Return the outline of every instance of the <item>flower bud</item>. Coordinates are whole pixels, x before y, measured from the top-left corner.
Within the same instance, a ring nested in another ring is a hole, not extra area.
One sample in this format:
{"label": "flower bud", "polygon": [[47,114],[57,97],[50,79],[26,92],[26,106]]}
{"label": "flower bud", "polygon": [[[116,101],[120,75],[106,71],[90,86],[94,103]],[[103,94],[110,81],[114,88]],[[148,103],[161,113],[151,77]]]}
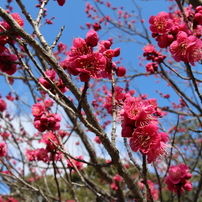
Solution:
{"label": "flower bud", "polygon": [[191,182],[188,181],[183,187],[185,191],[191,191],[193,188]]}
{"label": "flower bud", "polygon": [[66,0],[57,0],[59,6],[63,6],[64,5]]}
{"label": "flower bud", "polygon": [[126,74],[126,70],[125,67],[121,66],[117,68],[116,71],[116,75],[120,77],[122,77]]}
{"label": "flower bud", "polygon": [[85,73],[82,73],[79,75],[81,82],[88,82],[90,80],[90,76],[89,75]]}
{"label": "flower bud", "polygon": [[115,48],[114,51],[114,55],[112,56],[117,57],[120,55],[120,48]]}
{"label": "flower bud", "polygon": [[90,29],[86,35],[86,40],[85,38],[87,45],[88,43],[88,45],[93,47],[97,45],[99,39],[98,36],[97,32],[92,29],[91,30]]}
{"label": "flower bud", "polygon": [[190,179],[192,176],[192,174],[190,173],[186,173],[185,177],[186,179]]}

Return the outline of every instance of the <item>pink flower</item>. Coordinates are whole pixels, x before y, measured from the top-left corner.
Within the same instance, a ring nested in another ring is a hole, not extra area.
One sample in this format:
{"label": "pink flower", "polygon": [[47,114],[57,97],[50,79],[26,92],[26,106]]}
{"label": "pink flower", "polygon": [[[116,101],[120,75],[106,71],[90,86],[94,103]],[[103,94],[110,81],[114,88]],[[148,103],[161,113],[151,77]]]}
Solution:
{"label": "pink flower", "polygon": [[[72,162],[77,168],[78,170],[82,170],[83,166],[83,162],[77,161],[73,159],[72,160],[71,158],[72,164],[69,160],[67,160],[68,168],[74,169],[74,165],[73,167]],[[83,160],[83,157],[81,156],[79,156],[74,158],[79,159]]]}
{"label": "pink flower", "polygon": [[111,189],[116,190],[118,190],[119,189],[116,183],[114,182],[113,181],[110,185]]}
{"label": "pink flower", "polygon": [[13,101],[16,99],[13,97],[11,92],[10,91],[6,97],[8,100]]}
{"label": "pink flower", "polygon": [[193,189],[192,184],[190,181],[185,181],[187,182],[183,185],[183,189],[186,191],[191,191]]}
{"label": "pink flower", "polygon": [[12,13],[11,15],[18,24],[22,27],[24,26],[24,21],[20,16],[18,13]]}
{"label": "pink flower", "polygon": [[134,127],[133,127],[129,125],[125,125],[127,126],[122,125],[122,133],[121,131],[122,137],[132,137],[132,135],[134,131]]}
{"label": "pink flower", "polygon": [[157,118],[152,114],[155,114],[156,110],[157,104],[156,102],[151,102],[148,100],[142,100],[142,98],[138,97],[139,98],[133,97],[128,97],[124,102],[123,110],[121,113],[121,115],[127,116],[129,119],[134,120],[135,120],[135,126],[137,127],[147,125],[151,123],[157,123]]}
{"label": "pink flower", "polygon": [[146,54],[150,54],[156,52],[155,46],[151,44],[146,44],[148,45],[144,46],[143,50]]}
{"label": "pink flower", "polygon": [[169,14],[163,11],[161,12],[157,15],[155,16],[151,16],[149,20],[150,26],[150,30],[155,33],[165,33],[169,31],[173,24],[172,20],[169,18]]}
{"label": "pink flower", "polygon": [[102,28],[100,24],[101,23],[95,22],[93,25],[93,29],[96,31],[100,30]]}
{"label": "pink flower", "polygon": [[0,157],[3,157],[7,155],[7,147],[5,142],[1,142],[0,145]]}
{"label": "pink flower", "polygon": [[[115,86],[114,91],[114,92],[115,101],[117,108],[119,104],[120,106],[125,98],[125,93],[123,93],[123,88],[119,87],[120,86]],[[107,92],[108,96],[107,95],[105,103],[104,105],[104,109],[105,107],[110,115],[112,112],[112,94],[109,92]]]}
{"label": "pink flower", "polygon": [[6,102],[2,99],[0,99],[0,112],[2,112],[6,110],[7,106]]}
{"label": "pink flower", "polygon": [[[92,29],[86,34],[86,38],[85,40],[81,38],[77,38],[73,40],[73,45],[70,50],[67,54],[68,56],[65,60],[61,62],[61,66],[65,69],[67,69],[69,73],[75,75],[75,76],[79,75],[80,80],[83,82],[88,82],[91,77],[95,79],[103,78],[107,78],[111,79],[112,75],[112,70],[114,71],[116,68],[116,63],[112,62],[112,58],[115,57],[119,56],[120,52],[120,48],[117,48],[113,50],[111,49],[110,48],[112,44],[112,40],[110,39],[105,41],[101,41],[98,43],[99,39],[97,33],[93,30]],[[122,67],[117,70],[117,75],[121,76],[125,75],[125,68]],[[94,51],[93,47],[97,45],[97,43],[99,48],[98,51]]]}
{"label": "pink flower", "polygon": [[146,71],[152,74],[156,72],[158,69],[158,64],[153,62],[152,63],[148,63],[146,66]]}
{"label": "pink flower", "polygon": [[[68,90],[65,86],[62,80],[63,79],[58,78],[56,73],[52,68],[51,70],[47,70],[45,73],[59,89],[62,93],[64,93]],[[39,80],[39,81],[44,87],[48,89],[52,92],[55,93],[55,91],[51,84],[43,77],[42,76]]]}
{"label": "pink flower", "polygon": [[104,51],[103,54],[107,59],[111,60],[114,56],[114,51],[112,49],[108,49]]}
{"label": "pink flower", "polygon": [[167,48],[174,40],[174,36],[171,34],[164,34],[157,36],[156,39],[158,42],[158,46],[161,48]]}
{"label": "pink flower", "polygon": [[36,155],[37,161],[39,161],[48,162],[49,160],[49,155],[48,154],[49,150],[48,149],[40,148],[36,150]]}
{"label": "pink flower", "polygon": [[17,66],[15,62],[17,61],[17,56],[15,54],[7,53],[4,52],[0,54],[0,69],[1,71],[6,73],[10,75],[14,74],[16,72],[17,68]]}
{"label": "pink flower", "polygon": [[122,182],[123,180],[123,178],[118,174],[117,174],[112,178],[117,182]]}
{"label": "pink flower", "polygon": [[177,62],[181,61],[186,62],[190,62],[193,66],[195,61],[196,63],[202,59],[202,41],[196,37],[194,36],[188,36],[186,32],[180,31],[177,36],[177,40],[171,43],[170,47],[170,51],[173,56],[173,57]]}
{"label": "pink flower", "polygon": [[4,201],[5,202],[18,202],[20,201],[12,197],[7,197],[6,199],[8,200]]}
{"label": "pink flower", "polygon": [[136,151],[141,151],[141,153],[146,155],[150,150],[152,146],[156,144],[160,141],[160,137],[158,133],[158,128],[156,125],[152,124],[141,127],[139,127],[135,129],[132,135],[132,138],[130,138],[130,146],[133,151],[138,152]]}
{"label": "pink flower", "polygon": [[[56,149],[56,147],[54,146],[57,145],[59,144],[57,139],[53,132],[49,131],[49,132],[44,133],[42,139],[41,138],[40,142],[45,143],[47,147],[46,147],[48,151],[51,151]],[[56,144],[55,145],[53,143],[51,142],[53,142]]]}
{"label": "pink flower", "polygon": [[162,156],[166,154],[166,144],[168,141],[168,135],[169,134],[165,133],[162,132],[157,134],[160,136],[160,140],[155,143],[157,144],[153,144],[151,147],[151,148],[147,154],[147,159],[148,163],[154,162],[157,158]]}
{"label": "pink flower", "polygon": [[4,140],[9,138],[10,134],[11,133],[9,133],[6,131],[2,133],[0,133],[0,135]]}
{"label": "pink flower", "polygon": [[52,99],[46,99],[48,100],[44,100],[44,106],[47,110],[48,109],[53,106],[54,103]]}
{"label": "pink flower", "polygon": [[61,121],[61,118],[59,114],[51,113],[47,113],[49,114],[43,114],[40,118],[40,120],[42,125],[46,125],[46,129],[49,130],[54,130],[52,131],[59,130],[60,126],[59,122]]}
{"label": "pink flower", "polygon": [[[14,20],[22,27],[24,26],[24,21],[20,16],[18,13],[12,13],[11,15]],[[3,21],[2,25],[6,30],[10,29],[10,25],[5,21]]]}
{"label": "pink flower", "polygon": [[182,180],[180,179],[185,177],[187,172],[188,172],[189,168],[187,165],[183,164],[179,164],[178,166],[170,166],[168,173],[171,181],[173,184],[177,184]]}
{"label": "pink flower", "polygon": [[40,103],[37,103],[33,105],[31,109],[32,109],[32,115],[36,117],[41,116],[45,111],[45,110],[44,106]]}
{"label": "pink flower", "polygon": [[184,191],[191,191],[192,189],[192,183],[189,181],[187,180],[191,178],[191,174],[187,172],[189,171],[189,169],[187,165],[183,164],[179,164],[178,166],[170,166],[167,177],[165,177],[165,182],[167,185],[167,189],[168,187],[169,191],[176,193],[178,195],[184,193]]}
{"label": "pink flower", "polygon": [[88,54],[92,53],[92,47],[89,47],[84,39],[80,38],[75,38],[73,41],[73,46],[72,46],[70,51],[68,52],[68,56],[72,58],[73,60],[77,57]]}
{"label": "pink flower", "polygon": [[26,149],[26,154],[25,154],[28,161],[34,161],[36,157],[37,152],[34,150],[32,150]]}
{"label": "pink flower", "polygon": [[163,53],[156,51],[155,46],[154,46],[150,44],[146,45],[143,49],[144,51],[143,56],[146,57],[146,60],[153,60],[151,61],[155,64],[159,64],[167,57],[164,55],[161,54]]}
{"label": "pink flower", "polygon": [[73,65],[76,70],[77,71],[81,73],[85,73],[91,76],[91,77],[96,79],[101,77],[100,75],[100,71],[104,71],[106,66],[106,59],[102,54],[98,53],[94,53],[90,54],[81,56],[74,60]]}
{"label": "pink flower", "polygon": [[54,130],[59,130],[60,126],[60,124],[61,118],[59,114],[51,113],[49,111],[50,105],[51,107],[53,103],[52,100],[49,99],[44,101],[45,107],[40,103],[37,103],[32,106],[32,113],[35,118],[34,119],[34,125],[37,130],[38,128],[38,131],[43,132],[46,130],[51,130],[56,131]]}
{"label": "pink flower", "polygon": [[94,139],[95,142],[99,144],[101,144],[102,143],[99,137],[97,135]]}
{"label": "pink flower", "polygon": [[186,56],[187,52],[187,48],[189,43],[188,37],[186,32],[180,31],[177,36],[177,40],[173,42],[170,46],[170,51],[174,58],[177,62],[181,61],[188,62]]}

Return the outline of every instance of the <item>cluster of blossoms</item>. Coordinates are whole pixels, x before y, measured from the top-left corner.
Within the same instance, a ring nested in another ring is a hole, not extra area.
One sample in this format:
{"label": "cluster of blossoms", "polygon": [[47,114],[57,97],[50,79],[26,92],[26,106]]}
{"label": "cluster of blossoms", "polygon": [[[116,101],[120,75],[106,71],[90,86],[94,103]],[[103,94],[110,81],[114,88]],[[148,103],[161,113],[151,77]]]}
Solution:
{"label": "cluster of blossoms", "polygon": [[165,182],[167,185],[168,190],[175,193],[175,194],[179,195],[183,193],[185,192],[183,191],[191,191],[192,189],[192,183],[189,181],[188,180],[192,177],[191,173],[187,172],[189,171],[189,167],[188,166],[183,164],[180,164],[176,166],[170,166],[167,177],[165,177]]}
{"label": "cluster of blossoms", "polygon": [[110,186],[112,189],[117,190],[119,189],[119,182],[120,184],[123,180],[123,178],[118,174],[116,174],[113,178],[114,182],[111,183]]}
{"label": "cluster of blossoms", "polygon": [[[63,156],[61,152],[57,150],[55,145],[59,146],[59,140],[58,138],[62,139],[64,137],[64,133],[66,135],[69,135],[63,131],[58,131],[56,134],[50,131],[43,134],[42,139],[38,142],[43,143],[46,145],[46,148],[40,148],[32,150],[28,149],[26,149],[26,157],[28,161],[42,161],[46,163],[47,163],[54,160],[56,162],[63,159]],[[81,156],[77,156],[79,157],[75,157],[75,159],[70,158],[70,160],[66,160],[66,162],[67,168],[68,168],[74,171],[75,170],[75,166],[78,170],[82,170],[83,166],[84,163],[78,159],[83,160],[83,157]]]}
{"label": "cluster of blossoms", "polygon": [[46,149],[44,148],[40,148],[38,149],[32,150],[26,149],[26,157],[28,161],[38,161],[49,162],[51,159],[51,153],[48,153],[50,152]]}
{"label": "cluster of blossoms", "polygon": [[33,105],[32,108],[32,114],[35,118],[34,119],[34,125],[37,130],[41,132],[43,132],[46,130],[53,130],[51,131],[59,130],[60,128],[60,124],[61,118],[59,114],[51,113],[50,111],[50,107],[53,106],[53,101],[49,99],[47,100],[45,100],[43,104],[39,102]]}
{"label": "cluster of blossoms", "polygon": [[158,110],[157,105],[156,99],[148,99],[146,100],[141,97],[127,97],[124,101],[122,109],[120,114],[122,118],[122,137],[130,137],[130,146],[132,150],[136,152],[139,151],[144,155],[146,155],[148,163],[155,161],[158,157],[165,154],[166,144],[168,140],[168,134],[164,132],[159,132],[158,123],[158,117],[162,117],[162,113]]}
{"label": "cluster of blossoms", "polygon": [[[54,86],[55,86],[63,93],[64,93],[68,90],[65,86],[62,80],[63,79],[58,78],[56,72],[52,69],[48,70],[45,73],[48,78],[53,82]],[[55,93],[55,90],[53,86],[43,77],[42,76],[39,80],[39,81],[45,88],[49,90],[53,93]],[[41,92],[44,93],[46,92]]]}
{"label": "cluster of blossoms", "polygon": [[[119,86],[115,86],[114,91],[115,103],[116,107],[121,107],[123,103],[123,99],[124,100],[128,97],[132,96],[135,92],[134,90],[131,90],[127,93],[124,92],[124,89]],[[105,93],[107,96],[105,100],[104,108],[106,109],[109,114],[112,114],[113,105],[112,104],[112,93],[105,90],[106,91]]]}
{"label": "cluster of blossoms", "polygon": [[[12,44],[15,42],[8,36],[3,36],[5,35],[1,36],[0,37],[0,71],[4,72],[10,75],[14,74],[16,72],[17,68],[17,63],[16,65],[17,57],[14,53],[13,55],[6,46],[6,44]],[[24,26],[24,22],[21,18],[18,13],[12,13],[11,15],[16,22],[22,27]],[[6,21],[2,20],[4,21],[0,22],[0,32],[6,31],[10,29],[11,28],[9,24]],[[17,35],[16,37],[18,37]]]}
{"label": "cluster of blossoms", "polygon": [[[148,163],[155,161],[158,157],[165,154],[166,144],[168,140],[168,134],[164,132],[159,132],[158,123],[158,117],[162,117],[162,112],[158,108],[157,104],[156,99],[146,99],[142,97],[134,97],[130,96],[135,92],[124,93],[122,87],[115,87],[115,101],[116,107],[120,108],[119,116],[120,115],[122,122],[121,127],[122,125],[122,137],[126,137],[130,138],[130,146],[132,150],[136,152],[139,151],[144,155],[147,155],[147,159]],[[105,109],[106,108],[110,114],[112,110],[112,97],[110,94],[106,99]]]}
{"label": "cluster of blossoms", "polygon": [[[94,19],[98,19],[98,17],[95,13],[97,12],[97,9],[88,2],[87,1],[85,11],[88,17],[88,18],[92,18],[94,21]],[[101,24],[104,20],[106,18],[110,16],[105,16],[103,17],[97,22],[96,22],[93,24],[89,22],[86,23],[86,25],[88,29],[92,28],[96,31],[100,31],[98,30],[102,29]],[[107,24],[106,22],[105,24]]]}
{"label": "cluster of blossoms", "polygon": [[[107,78],[111,79],[112,75],[112,71],[115,71],[118,76],[124,76],[126,72],[125,67],[116,67],[116,63],[112,62],[112,58],[120,55],[120,47],[113,50],[110,48],[112,44],[112,40],[99,41],[98,35],[95,31],[91,29],[86,35],[86,39],[78,38],[73,39],[73,45],[67,53],[68,57],[63,61],[61,62],[61,66],[65,69],[67,69],[70,74],[75,75],[79,75],[81,81],[84,82],[89,81],[90,78],[98,79],[101,78]],[[94,47],[98,46],[97,51],[94,51]]]}
{"label": "cluster of blossoms", "polygon": [[[96,0],[97,5],[99,5],[100,9],[103,6],[108,10],[114,14],[112,18],[111,15],[103,15],[98,11],[97,7],[89,2],[86,3],[86,7],[85,10],[87,17],[91,19],[92,21],[96,21],[94,23],[88,22],[85,24],[88,29],[92,28],[97,31],[101,29],[102,29],[102,25],[107,25],[111,22],[118,27],[124,26],[126,29],[126,27],[130,29],[135,27],[134,23],[135,24],[139,18],[136,18],[138,17],[134,15],[134,11],[129,11],[125,8],[122,6],[118,7],[113,5],[112,2],[108,1]],[[143,18],[142,20],[141,18],[141,22],[144,22]]]}
{"label": "cluster of blossoms", "polygon": [[146,45],[143,49],[144,53],[143,54],[144,57],[146,57],[146,60],[150,60],[153,62],[148,63],[146,66],[147,73],[148,72],[153,73],[157,71],[158,65],[159,64],[166,58],[166,55],[162,55],[160,52],[156,51],[155,46],[154,46],[150,44]]}
{"label": "cluster of blossoms", "polygon": [[44,143],[46,146],[46,148],[40,148],[32,150],[28,149],[26,149],[26,154],[27,160],[32,161],[38,161],[49,162],[54,159],[56,161],[62,159],[62,153],[58,151],[56,153],[56,146],[59,146],[59,139],[61,139],[68,135],[70,135],[66,132],[61,130],[56,132],[49,131],[43,134],[41,140],[40,139],[39,143]]}
{"label": "cluster of blossoms", "polygon": [[159,47],[164,48],[169,47],[171,53],[176,62],[182,61],[188,63],[188,62],[192,65],[196,65],[193,63],[200,61],[202,58],[202,43],[201,39],[202,27],[202,6],[199,6],[194,10],[191,5],[185,9],[186,18],[188,19],[186,23],[182,15],[179,10],[175,13],[171,13],[161,12],[155,16],[151,16],[149,20],[150,26],[150,30],[152,31],[152,35],[158,43]]}
{"label": "cluster of blossoms", "polygon": [[10,133],[6,131],[5,131],[1,133],[0,131],[0,135],[3,140],[6,140],[10,137]]}

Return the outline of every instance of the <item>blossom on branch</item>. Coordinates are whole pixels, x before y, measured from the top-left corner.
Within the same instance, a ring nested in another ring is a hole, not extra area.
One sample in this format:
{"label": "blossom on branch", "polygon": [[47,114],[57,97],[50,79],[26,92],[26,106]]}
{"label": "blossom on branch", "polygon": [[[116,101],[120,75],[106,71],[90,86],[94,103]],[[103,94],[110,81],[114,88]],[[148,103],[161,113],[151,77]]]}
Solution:
{"label": "blossom on branch", "polygon": [[[12,40],[9,36],[2,35],[4,36],[0,36],[0,54],[3,47],[4,50],[5,47],[4,46],[7,44],[5,43],[9,43],[13,42],[13,38]],[[24,25],[24,21],[20,16],[18,13],[14,13],[10,14],[15,21],[19,24],[19,26],[23,27]],[[12,28],[10,26],[4,19],[1,23],[0,21],[0,32],[6,31]],[[15,36],[18,37],[20,36]]]}
{"label": "blossom on branch", "polygon": [[7,146],[5,142],[0,142],[0,157],[3,157],[7,155]]}
{"label": "blossom on branch", "polygon": [[8,75],[12,75],[16,72],[17,68],[17,63],[16,65],[17,57],[15,54],[11,54],[9,51],[5,51],[2,53],[0,53],[0,71],[7,73]]}
{"label": "blossom on branch", "polygon": [[188,6],[190,7],[185,8],[186,17],[187,19],[187,23],[182,16],[184,16],[180,12],[172,13],[161,12],[155,16],[151,16],[149,20],[150,26],[150,30],[152,31],[152,35],[158,43],[159,47],[164,48],[168,47],[175,61],[178,62],[182,61],[186,63],[189,63],[194,66],[195,62],[199,62],[202,58],[202,43],[201,39],[202,21],[201,6],[197,7],[195,11],[192,8],[192,6]]}
{"label": "blossom on branch", "polygon": [[[116,63],[112,62],[113,57],[118,57],[120,54],[120,48],[113,49],[115,50],[110,49],[112,42],[111,40],[99,41],[98,35],[95,31],[91,29],[86,35],[85,39],[79,38],[73,39],[73,45],[67,54],[69,56],[65,60],[61,62],[61,66],[65,69],[67,69],[70,74],[75,75],[79,75],[81,81],[84,82],[89,81],[90,78],[98,79],[103,78],[107,78],[111,79],[113,70],[117,76],[124,76],[127,70],[123,67],[116,68]],[[98,46],[97,50],[94,50],[94,46]]]}
{"label": "blossom on branch", "polygon": [[[68,90],[65,86],[62,80],[61,78],[60,80],[59,76],[58,78],[56,72],[52,69],[48,70],[45,73],[46,75],[61,92],[64,93]],[[54,88],[46,78],[42,77],[39,80],[39,81],[45,88],[50,90],[53,94],[54,93],[57,91]]]}
{"label": "blossom on branch", "polygon": [[173,25],[173,23],[169,16],[169,14],[163,11],[161,12],[157,15],[155,16],[151,16],[149,20],[150,26],[150,30],[155,33],[166,33]]}
{"label": "blossom on branch", "polygon": [[7,106],[6,102],[2,99],[0,97],[0,112],[2,112],[6,110]]}
{"label": "blossom on branch", "polygon": [[194,62],[197,62],[201,60],[202,58],[202,41],[195,36],[188,36],[186,32],[180,31],[177,36],[177,38],[170,46],[170,51],[173,56],[173,57],[177,62],[182,61],[188,63],[186,62],[190,62],[194,67]]}
{"label": "blossom on branch", "polygon": [[77,167],[78,170],[82,170],[83,166],[84,163],[80,161],[75,160],[78,159],[84,160],[83,159],[83,157],[81,156],[77,156],[79,157],[75,157],[75,159],[70,158],[70,160],[67,160],[67,164],[69,169],[74,169],[74,166]]}
{"label": "blossom on branch", "polygon": [[180,164],[176,166],[170,166],[167,177],[165,177],[165,182],[167,185],[168,190],[175,193],[176,195],[180,195],[181,194],[185,192],[183,191],[191,191],[192,189],[192,183],[189,181],[188,180],[192,177],[191,173],[187,172],[189,171],[189,167],[187,165],[183,164]]}
{"label": "blossom on branch", "polygon": [[122,137],[130,137],[130,146],[132,151],[136,152],[140,151],[142,154],[147,156],[148,163],[154,162],[157,158],[166,154],[166,144],[168,140],[168,134],[163,132],[159,132],[158,123],[158,117],[160,114],[157,105],[156,99],[151,99],[145,100],[140,97],[135,97],[129,96],[123,101],[122,106],[120,114],[122,121]]}
{"label": "blossom on branch", "polygon": [[[47,109],[47,102],[44,103],[46,104],[45,106],[40,103],[37,103],[32,106],[32,114],[35,118],[34,119],[34,125],[37,130],[38,128],[38,131],[43,132],[46,130],[54,130],[52,131],[59,130],[60,128],[60,124],[61,118],[59,114],[51,113],[49,110],[49,106]],[[51,104],[52,106],[52,103]]]}

